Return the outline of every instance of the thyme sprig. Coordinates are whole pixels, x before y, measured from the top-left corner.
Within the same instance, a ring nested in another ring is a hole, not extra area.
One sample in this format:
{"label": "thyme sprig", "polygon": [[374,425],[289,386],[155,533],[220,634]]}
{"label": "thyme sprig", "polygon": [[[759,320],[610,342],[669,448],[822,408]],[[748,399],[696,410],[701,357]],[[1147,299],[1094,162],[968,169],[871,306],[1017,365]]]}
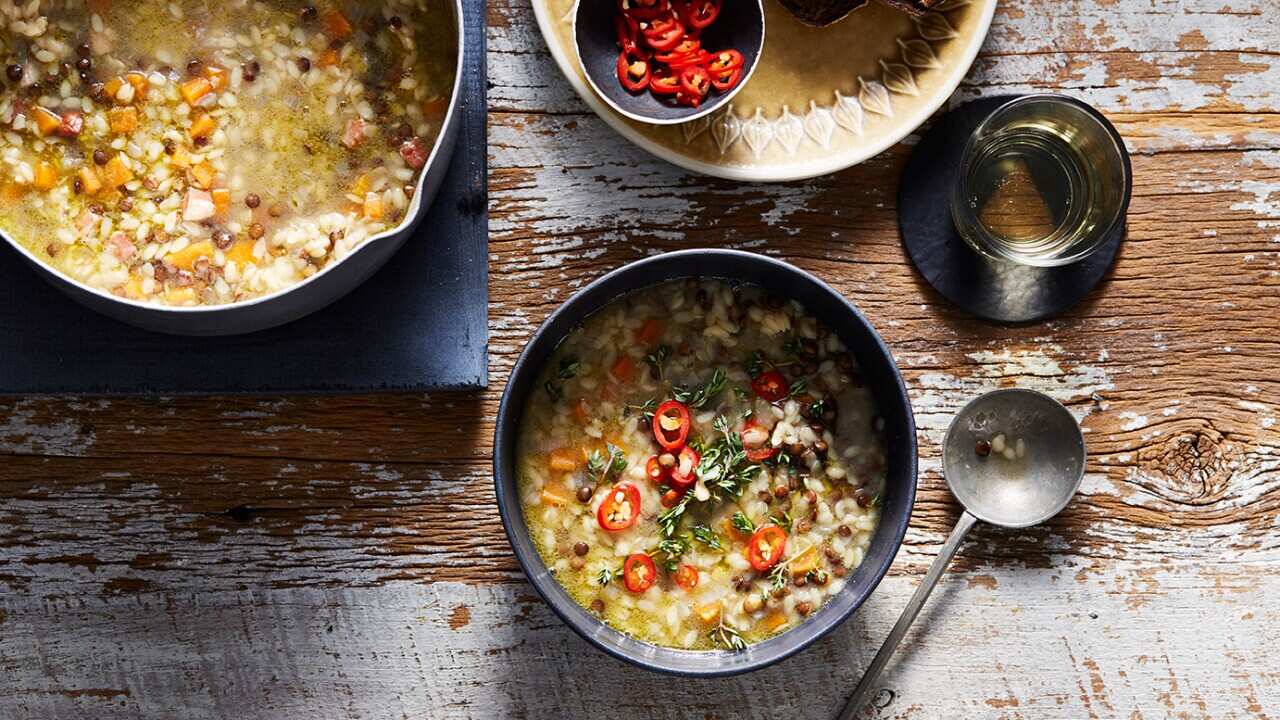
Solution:
{"label": "thyme sprig", "polygon": [[722,611],[718,625],[710,631],[709,637],[715,644],[720,645],[731,651],[738,652],[746,649],[747,645],[745,641],[737,630],[724,624],[724,615]]}
{"label": "thyme sprig", "polygon": [[[566,356],[560,360],[556,376],[561,381],[565,381],[575,377],[579,369],[580,364],[577,358],[572,356]],[[563,385],[552,380],[549,380],[544,383],[544,388],[553,403],[557,402],[564,397]]]}
{"label": "thyme sprig", "polygon": [[707,525],[697,525],[692,528],[692,532],[694,539],[714,550],[723,550],[724,547],[718,535]]}
{"label": "thyme sprig", "polygon": [[751,534],[755,532],[756,528],[755,524],[743,512],[737,512],[730,519],[731,524],[735,529],[744,534]]}
{"label": "thyme sprig", "polygon": [[771,590],[776,591],[781,589],[787,584],[786,571],[787,567],[795,560],[803,555],[815,546],[811,544],[802,550],[793,554],[773,567],[769,572],[767,576],[771,583]]}
{"label": "thyme sprig", "polygon": [[665,367],[666,361],[670,358],[672,350],[669,345],[660,345],[645,357],[645,362],[652,367],[658,375],[659,379],[664,379]]}
{"label": "thyme sprig", "polygon": [[721,368],[716,368],[709,379],[701,385],[693,388],[686,386],[676,386],[672,388],[672,397],[692,409],[701,409],[722,392],[727,381],[727,373]]}
{"label": "thyme sprig", "polygon": [[610,477],[624,471],[626,467],[626,457],[621,449],[611,444],[606,444],[607,456],[598,449],[594,450],[588,455],[587,464],[588,474],[597,485],[607,484]]}
{"label": "thyme sprig", "polygon": [[624,405],[622,412],[623,419],[630,417],[633,412],[638,412],[641,417],[647,422],[652,420],[658,406],[658,401],[654,398],[650,398],[640,405]]}

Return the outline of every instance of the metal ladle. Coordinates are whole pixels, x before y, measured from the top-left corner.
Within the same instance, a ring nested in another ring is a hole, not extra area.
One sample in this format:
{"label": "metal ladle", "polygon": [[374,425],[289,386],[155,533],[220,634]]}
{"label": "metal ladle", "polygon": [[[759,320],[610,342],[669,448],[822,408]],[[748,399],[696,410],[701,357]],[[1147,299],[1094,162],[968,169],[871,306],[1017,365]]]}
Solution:
{"label": "metal ladle", "polygon": [[[839,716],[839,720],[851,720],[865,706],[875,682],[956,553],[965,536],[979,520],[1006,528],[1024,528],[1044,522],[1063,510],[1077,490],[1083,477],[1086,453],[1083,435],[1074,417],[1060,403],[1041,393],[1020,388],[990,392],[966,404],[951,424],[943,444],[943,472],[950,491],[965,508],[955,528]],[[1008,458],[997,446],[984,456],[978,452],[979,443],[988,443],[1001,434],[1006,445],[1015,448]],[[1025,449],[1020,458],[1015,447],[1020,439]]]}

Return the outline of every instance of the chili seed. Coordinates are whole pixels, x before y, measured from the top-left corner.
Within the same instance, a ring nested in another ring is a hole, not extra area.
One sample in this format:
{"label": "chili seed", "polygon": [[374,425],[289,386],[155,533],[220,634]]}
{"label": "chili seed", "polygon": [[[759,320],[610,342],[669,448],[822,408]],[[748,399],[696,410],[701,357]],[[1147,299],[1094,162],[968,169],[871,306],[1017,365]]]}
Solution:
{"label": "chili seed", "polygon": [[975,448],[975,453],[981,457],[986,457],[992,452],[992,444],[986,439],[977,441]]}
{"label": "chili seed", "polygon": [[579,542],[574,545],[574,553],[579,556],[585,556],[589,551],[589,546],[584,542]]}
{"label": "chili seed", "polygon": [[223,250],[229,249],[234,242],[234,235],[229,231],[224,228],[220,228],[215,230],[212,236],[212,240],[214,244],[218,249]]}
{"label": "chili seed", "polygon": [[259,196],[251,193],[245,197],[245,203],[248,208],[255,209],[260,206],[261,200]]}
{"label": "chili seed", "polygon": [[588,486],[580,486],[577,491],[577,499],[583,504],[590,502],[594,492],[592,488]]}
{"label": "chili seed", "polygon": [[250,237],[256,240],[262,238],[265,234],[265,229],[263,225],[259,223],[253,223],[249,229],[249,233]]}
{"label": "chili seed", "polygon": [[9,80],[13,82],[19,82],[23,76],[23,69],[21,65],[15,64],[11,64],[6,69],[6,73]]}

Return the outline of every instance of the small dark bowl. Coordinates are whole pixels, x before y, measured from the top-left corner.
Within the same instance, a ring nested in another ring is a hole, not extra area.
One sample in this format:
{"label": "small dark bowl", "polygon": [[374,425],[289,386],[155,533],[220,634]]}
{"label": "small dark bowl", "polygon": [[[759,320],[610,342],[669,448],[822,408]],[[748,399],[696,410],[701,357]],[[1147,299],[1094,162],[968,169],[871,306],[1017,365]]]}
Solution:
{"label": "small dark bowl", "polygon": [[623,88],[617,76],[617,62],[620,52],[616,39],[614,23],[617,7],[615,0],[579,0],[573,30],[578,58],[587,80],[598,96],[619,113],[636,121],[654,124],[674,124],[686,122],[705,116],[724,105],[746,85],[757,65],[764,46],[765,24],[762,0],[725,0],[718,19],[702,33],[703,46],[709,51],[735,49],[744,56],[744,74],[739,84],[727,93],[712,91],[699,108],[679,106],[659,100],[648,90],[634,95]]}
{"label": "small dark bowl", "polygon": [[[710,677],[738,674],[763,668],[797,653],[840,625],[867,599],[888,570],[902,542],[910,518],[916,490],[917,464],[916,428],[905,386],[890,352],[864,316],[840,294],[814,276],[784,262],[749,253],[725,250],[689,250],[664,254],[632,263],[593,282],[554,312],[537,331],[514,366],[499,409],[495,435],[494,466],[497,501],[504,526],[516,556],[535,589],[570,627],[608,654],[647,669],[676,675]],[[537,390],[539,373],[560,342],[588,316],[624,294],[667,281],[687,277],[708,277],[756,284],[781,296],[796,299],[840,337],[855,355],[885,421],[888,465],[881,520],[863,562],[848,578],[842,591],[797,627],[738,652],[676,650],[642,642],[613,629],[576,603],[548,570],[530,538],[516,484],[517,437],[528,395]]]}

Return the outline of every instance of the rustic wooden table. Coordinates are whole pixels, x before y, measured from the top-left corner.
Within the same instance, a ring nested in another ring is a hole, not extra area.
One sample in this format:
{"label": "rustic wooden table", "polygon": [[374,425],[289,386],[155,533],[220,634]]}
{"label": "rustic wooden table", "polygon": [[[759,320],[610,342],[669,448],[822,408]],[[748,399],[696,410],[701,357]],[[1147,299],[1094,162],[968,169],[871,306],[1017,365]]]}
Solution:
{"label": "rustic wooden table", "polygon": [[[1106,283],[1067,317],[1023,328],[973,322],[943,303],[910,269],[896,236],[895,183],[907,145],[839,175],[788,186],[744,186],[689,176],[624,144],[574,96],[547,54],[526,0],[492,0],[489,11],[492,197],[492,388],[484,393],[431,396],[91,399],[0,399],[0,718],[826,718],[854,683],[940,545],[959,512],[939,480],[937,444],[952,412],[982,390],[1014,384],[1043,390],[1066,402],[1083,421],[1092,453],[1080,498],[1047,527],[1023,532],[977,531],[882,679],[881,716],[909,718],[1252,718],[1280,712],[1280,401],[1280,23],[1272,0],[1003,0],[988,42],[958,98],[1049,88],[1096,102],[1118,124],[1133,152],[1136,181],[1128,241]],[[601,272],[654,251],[705,245],[744,247],[786,258],[830,281],[862,307],[892,345],[909,384],[921,428],[922,476],[912,527],[889,577],[857,616],[803,655],[750,677],[706,682],[675,681],[629,668],[590,648],[552,615],[524,581],[509,551],[492,501],[490,441],[497,401],[513,357],[547,312]]]}

